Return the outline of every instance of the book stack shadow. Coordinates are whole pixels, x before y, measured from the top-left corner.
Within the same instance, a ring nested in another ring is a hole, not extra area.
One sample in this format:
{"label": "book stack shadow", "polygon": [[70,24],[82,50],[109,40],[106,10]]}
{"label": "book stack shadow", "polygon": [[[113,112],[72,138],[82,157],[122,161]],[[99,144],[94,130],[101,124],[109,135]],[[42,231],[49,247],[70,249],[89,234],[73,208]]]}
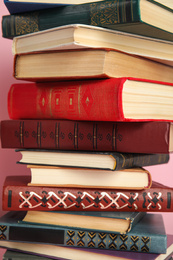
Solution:
{"label": "book stack shadow", "polygon": [[[173,11],[171,4],[163,4],[158,1],[139,0],[133,1],[98,1],[71,5],[65,4],[23,3],[8,0],[4,2],[11,14],[2,17],[2,27],[3,37],[13,39],[14,75],[18,82],[10,86],[8,94],[8,107],[9,119],[1,121],[1,148],[14,149],[15,153],[20,153],[20,159],[17,163],[26,165],[31,175],[25,173],[21,176],[7,176],[3,186],[3,210],[9,212],[0,218],[1,239],[0,246],[7,249],[3,259],[72,259],[102,259],[164,259],[172,254],[173,235],[166,234],[162,212],[173,212],[173,188],[152,180],[152,165],[168,164],[170,154],[173,150],[173,33],[172,29]],[[154,10],[158,11],[156,17],[152,15]]]}

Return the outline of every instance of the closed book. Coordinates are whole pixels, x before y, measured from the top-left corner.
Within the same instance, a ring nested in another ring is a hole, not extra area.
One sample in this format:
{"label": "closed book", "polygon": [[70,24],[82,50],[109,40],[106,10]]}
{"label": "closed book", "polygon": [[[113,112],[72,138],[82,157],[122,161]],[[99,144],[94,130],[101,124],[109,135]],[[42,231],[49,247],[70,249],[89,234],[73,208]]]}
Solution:
{"label": "closed book", "polygon": [[[85,252],[86,256],[88,252],[94,252],[98,254],[113,255],[111,256],[117,257],[113,259],[115,259],[128,260],[126,259],[135,260],[146,260],[146,256],[148,260],[172,260],[173,248],[173,243],[172,245],[173,239],[173,235],[169,235],[168,233],[167,238],[167,249],[166,254],[161,254],[147,253],[147,256],[146,253],[138,252],[128,252],[108,250],[100,249],[82,249],[86,251]],[[44,257],[27,253],[17,252],[9,250],[7,250],[4,255],[3,258],[3,260],[21,260],[19,259],[26,260],[30,259],[33,260],[46,260],[51,258],[44,258]]]}
{"label": "closed book", "polygon": [[152,185],[149,189],[139,190],[106,189],[72,188],[66,187],[34,186],[28,186],[31,180],[31,176],[7,176],[3,186],[3,199],[2,204],[3,210],[8,211],[73,211],[128,211],[133,212],[137,211],[152,212],[173,212],[173,188],[153,181]]}
{"label": "closed book", "polygon": [[167,153],[173,151],[173,128],[172,123],[168,122],[109,122],[87,121],[56,120],[50,120],[5,120],[1,121],[1,144],[2,148],[37,149],[48,149],[82,151],[114,151],[126,153]]}
{"label": "closed book", "polygon": [[6,251],[3,256],[3,260],[50,260],[53,258],[44,257],[36,255],[25,253],[15,251],[11,251],[10,249]]}
{"label": "closed book", "polygon": [[64,187],[97,188],[107,188],[111,189],[115,188],[120,189],[136,189],[138,190],[148,188],[150,187],[152,182],[150,172],[142,168],[134,168],[115,171],[95,169],[81,168],[52,167],[39,167],[30,165],[31,175],[31,183],[28,185],[35,186],[33,185]]}
{"label": "closed book", "polygon": [[173,42],[167,41],[162,40],[145,36],[141,36],[136,34],[132,34],[125,32],[114,30],[93,26],[81,24],[69,24],[71,25],[62,26],[49,29],[16,37],[14,37],[13,41],[12,50],[14,55],[17,54],[32,52],[54,50],[67,50],[71,49],[92,48],[107,48],[121,51],[127,53],[140,56],[160,62],[168,65],[173,66]]}
{"label": "closed book", "polygon": [[23,250],[27,245],[29,241],[32,246],[34,241],[34,243],[43,243],[46,249],[46,243],[59,246],[63,246],[67,248],[72,247],[88,248],[99,249],[99,248],[116,250],[129,251],[143,252],[150,253],[166,253],[167,243],[167,237],[165,233],[165,229],[162,216],[161,214],[147,214],[126,234],[118,234],[113,232],[91,231],[82,230],[71,228],[66,227],[62,228],[52,225],[40,224],[35,224],[19,223],[20,215],[23,219],[23,212],[11,212],[3,216],[0,223],[3,228],[2,232],[4,241],[0,242],[0,246],[6,243],[14,241],[14,244],[22,241],[23,247]]}
{"label": "closed book", "polygon": [[63,227],[70,229],[71,228],[80,231],[86,230],[91,232],[95,231],[108,232],[123,234],[129,233],[137,223],[143,218],[146,213],[144,212],[85,212],[81,211],[81,212],[72,211],[68,212],[67,211],[61,212],[55,212],[33,211],[28,211],[23,219],[18,221],[22,224],[45,224],[50,226],[54,226],[62,228]]}
{"label": "closed book", "polygon": [[42,150],[34,149],[36,150],[28,149],[23,150],[15,150],[21,153],[22,157],[18,163],[38,166],[34,168],[40,171],[41,167],[40,166],[45,166],[44,169],[49,169],[49,166],[64,167],[75,167],[96,169],[107,170],[111,170],[115,171],[137,167],[149,166],[159,164],[168,163],[169,159],[169,154],[144,154],[132,153],[134,154],[126,153],[99,152],[69,151],[46,150]]}
{"label": "closed book", "polygon": [[166,83],[124,78],[119,78],[115,79],[92,80],[74,81],[70,81],[46,83],[25,83],[13,84],[10,89],[8,95],[8,111],[10,119],[64,119],[73,120],[96,121],[158,121],[165,120],[169,121],[173,120],[173,116],[172,112],[173,106],[173,83]]}
{"label": "closed book", "polygon": [[[88,3],[93,2],[93,0],[77,0],[73,1],[67,0],[40,0],[4,0],[4,4],[5,4],[10,14],[13,14],[25,12],[36,11],[40,10],[45,9],[53,8],[65,5],[69,5],[74,4],[72,5],[79,4]],[[96,2],[101,0],[94,0],[95,3]]]}
{"label": "closed book", "polygon": [[13,73],[15,78],[19,80],[24,80],[37,82],[41,81],[52,81],[84,79],[96,79],[128,77],[139,78],[149,80],[167,82],[173,83],[173,67],[142,57],[121,52],[116,50],[100,48],[93,49],[89,49],[68,50],[60,50],[36,52],[26,53],[15,55],[14,60],[14,68]]}
{"label": "closed book", "polygon": [[16,36],[43,30],[69,24],[79,23],[84,24],[97,26],[140,34],[141,35],[173,41],[172,16],[172,10],[164,5],[160,4],[155,1],[141,0],[132,0],[128,1],[124,0],[115,0],[111,1],[104,1],[79,5],[53,8],[45,10],[40,10],[37,12],[23,13],[11,15],[3,16],[2,25],[3,36],[7,38],[12,38]]}

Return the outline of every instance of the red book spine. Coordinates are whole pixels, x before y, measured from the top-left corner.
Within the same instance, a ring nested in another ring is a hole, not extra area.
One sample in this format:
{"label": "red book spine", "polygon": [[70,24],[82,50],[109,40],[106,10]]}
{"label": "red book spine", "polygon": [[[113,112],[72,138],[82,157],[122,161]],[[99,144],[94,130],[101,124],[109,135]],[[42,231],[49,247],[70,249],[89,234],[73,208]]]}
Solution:
{"label": "red book spine", "polygon": [[15,84],[11,86],[8,96],[8,108],[10,119],[60,119],[102,121],[123,121],[124,117],[122,109],[122,90],[123,84],[126,79],[108,79],[110,80],[77,81],[49,83],[42,83],[38,84],[34,83],[28,84]]}
{"label": "red book spine", "polygon": [[171,123],[169,122],[113,122],[76,121],[60,120],[5,120],[1,122],[1,142],[2,148],[17,148],[46,149],[69,150],[103,151],[114,151],[130,153],[169,153],[169,136]]}
{"label": "red book spine", "polygon": [[133,211],[156,212],[173,212],[173,188],[170,188],[158,183],[153,183],[151,188],[139,191],[133,190],[88,189],[68,188],[44,187],[35,186],[31,187],[26,184],[31,181],[29,176],[8,176],[3,187],[3,210],[14,211],[36,210],[49,211],[61,211],[65,210],[70,211]]}

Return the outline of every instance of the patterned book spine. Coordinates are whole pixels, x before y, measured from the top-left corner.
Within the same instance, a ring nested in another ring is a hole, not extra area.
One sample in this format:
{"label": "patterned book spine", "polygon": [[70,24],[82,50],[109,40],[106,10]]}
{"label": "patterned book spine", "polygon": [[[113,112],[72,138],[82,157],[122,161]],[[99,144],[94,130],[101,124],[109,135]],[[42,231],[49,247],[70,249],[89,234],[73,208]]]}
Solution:
{"label": "patterned book spine", "polygon": [[48,149],[67,150],[110,151],[115,151],[127,153],[169,153],[169,139],[170,123],[166,122],[147,122],[143,123],[137,122],[132,123],[128,122],[94,122],[58,120],[6,120],[1,122],[1,144],[3,148],[15,148]]}
{"label": "patterned book spine", "polygon": [[[0,228],[2,240],[20,241],[42,243],[46,243],[47,241],[51,244],[55,244],[60,246],[73,247],[83,248],[104,249],[123,251],[130,251],[150,253],[166,253],[166,235],[163,231],[163,221],[160,214],[153,216],[153,214],[148,214],[151,216],[144,216],[142,220],[143,224],[138,223],[130,232],[124,235],[106,232],[98,231],[99,232],[94,231],[78,230],[73,229],[56,227],[56,226],[30,224],[28,225],[24,223],[22,225],[1,223]],[[148,224],[152,230],[153,231],[149,231]],[[151,223],[151,219],[155,220],[155,224],[153,220]],[[154,228],[151,227],[153,223]],[[160,223],[160,229],[158,228]]]}
{"label": "patterned book spine", "polygon": [[135,21],[139,21],[138,0],[129,0],[127,1],[113,0],[111,1],[104,1],[79,5],[62,7],[55,8],[47,10],[41,10],[33,12],[29,12],[19,14],[9,15],[3,17],[2,24],[3,37],[8,38],[12,38],[16,36],[22,35],[39,31],[68,24],[75,24],[79,23],[97,26],[104,27],[115,26],[113,25],[124,23],[130,23]]}
{"label": "patterned book spine", "polygon": [[125,211],[162,212],[173,212],[173,189],[166,187],[161,187],[157,186],[149,189],[145,189],[141,191],[128,190],[88,189],[62,188],[27,186],[27,184],[22,186],[4,185],[3,192],[3,209],[7,211],[23,211],[28,210],[57,211],[61,211],[65,210],[70,211]]}

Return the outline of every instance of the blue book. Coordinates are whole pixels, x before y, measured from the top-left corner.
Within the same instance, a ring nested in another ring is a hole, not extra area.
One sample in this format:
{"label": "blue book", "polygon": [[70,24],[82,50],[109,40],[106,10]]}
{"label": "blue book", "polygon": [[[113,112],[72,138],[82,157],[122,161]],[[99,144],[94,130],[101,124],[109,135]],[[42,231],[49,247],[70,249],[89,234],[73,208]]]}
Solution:
{"label": "blue book", "polygon": [[[93,252],[94,253],[101,254],[109,256],[113,256],[118,257],[125,260],[125,259],[141,260],[173,260],[173,235],[167,235],[167,250],[166,254],[155,254],[131,252],[126,252],[114,251],[98,249],[96,250],[89,249],[85,249],[85,253],[87,256],[87,252],[92,250]],[[4,253],[3,260],[49,260],[52,258],[49,258],[24,252],[19,252],[8,250]]]}
{"label": "blue book", "polygon": [[17,0],[19,1],[13,0],[4,0],[4,4],[5,4],[10,14],[13,14],[26,12],[35,11],[39,10],[52,8],[60,6],[71,5],[87,3],[94,2],[102,1],[100,0],[60,0],[36,0],[32,1],[26,0]]}
{"label": "blue book", "polygon": [[147,214],[133,227],[131,231],[126,234],[119,234],[112,232],[94,231],[82,230],[71,228],[54,226],[54,225],[23,223],[17,222],[24,217],[25,212],[10,212],[3,216],[0,221],[1,236],[0,247],[16,247],[17,243],[17,248],[27,251],[27,247],[32,243],[37,244],[37,243],[61,246],[68,248],[82,248],[103,249],[113,251],[127,251],[162,254],[166,252],[167,244],[167,237],[165,231],[162,215],[160,214]]}

